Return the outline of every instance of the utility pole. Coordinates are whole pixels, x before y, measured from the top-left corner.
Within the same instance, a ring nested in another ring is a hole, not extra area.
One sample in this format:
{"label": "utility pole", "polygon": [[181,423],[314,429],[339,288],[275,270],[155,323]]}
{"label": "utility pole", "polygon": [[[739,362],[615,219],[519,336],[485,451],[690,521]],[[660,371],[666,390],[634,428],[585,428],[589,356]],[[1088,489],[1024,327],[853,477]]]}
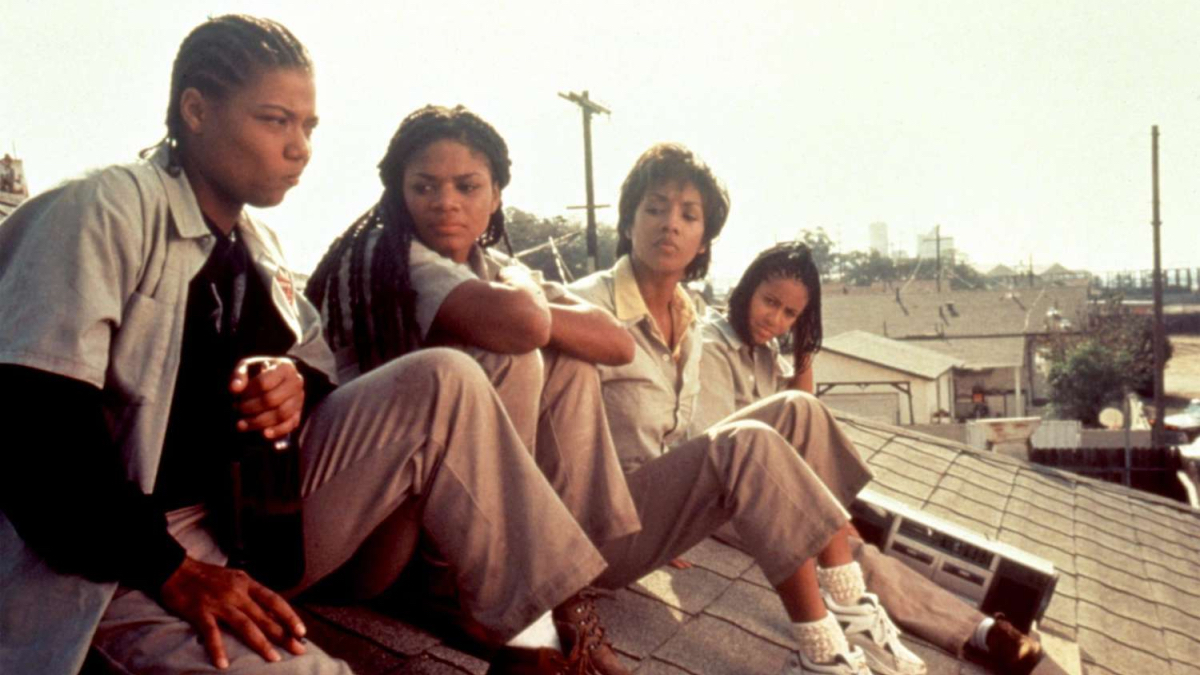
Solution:
{"label": "utility pole", "polygon": [[1164,363],[1163,342],[1165,337],[1163,327],[1163,306],[1161,268],[1160,218],[1158,152],[1158,142],[1159,134],[1158,125],[1153,125],[1152,130],[1152,148],[1153,240],[1153,260],[1154,264],[1153,291],[1154,322],[1153,327],[1154,355],[1154,397],[1155,415],[1153,429],[1153,446],[1157,449],[1164,446],[1164,424],[1165,410],[1163,374]]}
{"label": "utility pole", "polygon": [[936,269],[936,289],[937,293],[941,293],[941,266],[940,243],[941,239],[940,234],[940,224],[935,226],[935,247]]}
{"label": "utility pole", "polygon": [[609,110],[592,101],[589,97],[589,92],[585,90],[580,94],[573,92],[566,94],[559,92],[559,96],[580,106],[582,112],[585,158],[586,204],[587,214],[587,225],[586,234],[588,269],[589,273],[598,270],[598,239],[595,212],[592,161],[591,132],[591,115],[599,113],[611,115]]}

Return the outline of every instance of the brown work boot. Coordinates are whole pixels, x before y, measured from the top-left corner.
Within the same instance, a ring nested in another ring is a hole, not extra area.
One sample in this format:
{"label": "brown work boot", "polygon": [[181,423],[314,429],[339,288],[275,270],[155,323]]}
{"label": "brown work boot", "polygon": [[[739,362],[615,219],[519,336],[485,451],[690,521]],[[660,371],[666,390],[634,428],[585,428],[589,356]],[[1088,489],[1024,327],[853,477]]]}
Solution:
{"label": "brown work boot", "polygon": [[594,603],[594,593],[585,589],[553,610],[552,615],[566,658],[569,673],[583,675],[629,675],[629,671],[623,666],[611,645],[604,637],[605,630],[601,624]]}
{"label": "brown work boot", "polygon": [[1043,652],[1041,644],[1034,638],[1021,632],[1004,618],[1003,614],[997,614],[993,625],[986,636],[987,656],[999,673],[1017,675],[1029,675],[1042,658]]}

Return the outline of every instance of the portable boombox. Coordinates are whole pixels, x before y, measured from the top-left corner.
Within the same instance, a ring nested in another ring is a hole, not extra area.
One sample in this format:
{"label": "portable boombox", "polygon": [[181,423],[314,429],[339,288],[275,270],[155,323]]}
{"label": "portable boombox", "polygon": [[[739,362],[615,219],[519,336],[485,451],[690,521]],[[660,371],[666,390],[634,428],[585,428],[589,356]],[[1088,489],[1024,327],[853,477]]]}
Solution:
{"label": "portable boombox", "polygon": [[1049,561],[1006,544],[990,540],[965,528],[925,513],[892,498],[864,489],[850,509],[853,523],[865,540],[876,545],[886,554],[901,560],[942,587],[956,594],[988,615],[1002,612],[1013,625],[1026,632],[1043,616],[1057,583],[1058,574]]}

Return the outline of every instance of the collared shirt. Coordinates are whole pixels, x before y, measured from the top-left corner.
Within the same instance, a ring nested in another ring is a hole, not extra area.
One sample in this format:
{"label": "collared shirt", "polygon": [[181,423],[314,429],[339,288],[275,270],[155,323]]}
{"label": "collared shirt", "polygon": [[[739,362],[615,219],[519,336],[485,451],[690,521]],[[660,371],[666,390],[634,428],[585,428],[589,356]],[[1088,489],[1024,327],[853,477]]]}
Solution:
{"label": "collared shirt", "polygon": [[[523,268],[539,283],[548,300],[556,300],[566,292],[561,284],[543,280],[539,271],[530,270],[517,260],[494,250],[473,245],[465,263],[459,263],[438,253],[414,238],[410,243],[408,269],[410,284],[415,294],[414,315],[419,333],[417,344],[424,343],[447,296],[462,283],[471,280],[499,281],[503,268],[517,266]],[[339,379],[348,381],[362,374],[362,364],[352,340],[347,344],[339,344],[335,352]],[[372,259],[377,250],[382,230],[376,229],[368,234],[364,267],[369,270],[372,266]],[[343,297],[349,297],[350,262],[352,257],[347,253],[340,262]],[[353,317],[350,311],[341,313],[341,332],[345,335],[352,335],[354,331]],[[370,289],[367,283],[364,290],[370,303]]]}
{"label": "collared shirt", "polygon": [[703,352],[700,371],[703,384],[691,433],[698,434],[738,410],[787,388],[793,375],[793,369],[782,355],[777,341],[773,339],[764,345],[750,345],[743,342],[725,316],[711,309],[702,322]]}
{"label": "collared shirt", "polygon": [[677,286],[672,304],[672,321],[676,344],[668,345],[647,307],[638,288],[628,256],[620,258],[613,268],[592,274],[569,285],[568,289],[588,301],[609,311],[628,329],[635,341],[635,356],[631,363],[621,366],[598,365],[608,420],[623,470],[628,473],[668,451],[671,445],[686,440],[700,388],[701,341],[694,305],[684,288]]}
{"label": "collared shirt", "polygon": [[[148,494],[153,491],[180,360],[188,285],[212,252],[215,238],[204,223],[186,175],[170,175],[165,169],[166,152],[160,149],[149,161],[111,167],[66,183],[26,201],[0,225],[0,359],[0,363],[20,365],[80,380],[101,389],[109,428],[127,478]],[[0,672],[77,672],[93,631],[115,589],[115,584],[90,582],[76,576],[57,574],[26,547],[4,514],[0,512],[0,626],[21,627],[21,631],[0,631]],[[295,341],[287,353],[332,377],[333,359],[322,338],[318,314],[296,290],[273,233],[245,215],[237,225],[272,303]]]}
{"label": "collared shirt", "polygon": [[548,300],[553,301],[564,295],[565,289],[561,284],[545,281],[539,271],[531,270],[518,260],[493,249],[485,249],[477,244],[473,245],[465,262],[459,263],[436,252],[414,238],[411,245],[409,261],[409,273],[412,286],[417,295],[415,316],[421,331],[421,340],[427,338],[437,314],[446,297],[462,283],[469,280],[500,281],[501,271],[506,267],[518,266],[531,274],[536,282],[540,284]]}

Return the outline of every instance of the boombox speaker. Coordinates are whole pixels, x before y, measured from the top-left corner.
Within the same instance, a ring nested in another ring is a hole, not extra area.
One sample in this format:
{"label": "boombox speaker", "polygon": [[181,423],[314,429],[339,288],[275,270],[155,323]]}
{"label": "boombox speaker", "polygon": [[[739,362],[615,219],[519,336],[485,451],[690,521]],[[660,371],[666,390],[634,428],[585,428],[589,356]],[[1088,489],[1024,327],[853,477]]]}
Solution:
{"label": "boombox speaker", "polygon": [[865,540],[878,546],[884,553],[897,558],[944,588],[956,594],[988,616],[1001,611],[1018,628],[1026,632],[1043,616],[1059,578],[1051,562],[1003,543],[990,540],[961,526],[922,512],[899,501],[869,490],[863,490],[851,508],[853,523]]}

